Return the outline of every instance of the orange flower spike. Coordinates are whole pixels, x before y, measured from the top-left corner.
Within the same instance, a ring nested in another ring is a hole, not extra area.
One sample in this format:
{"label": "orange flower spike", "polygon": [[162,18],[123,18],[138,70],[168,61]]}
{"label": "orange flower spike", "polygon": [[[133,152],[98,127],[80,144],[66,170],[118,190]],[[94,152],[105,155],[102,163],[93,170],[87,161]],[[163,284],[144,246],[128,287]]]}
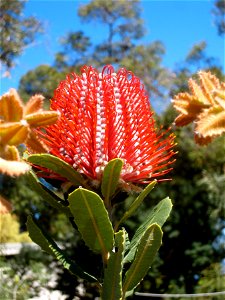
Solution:
{"label": "orange flower spike", "polygon": [[146,183],[150,182],[157,177],[163,176],[171,170],[164,170],[169,165],[175,160],[170,159],[176,154],[172,149],[174,145],[174,135],[172,134],[167,137],[162,134],[158,134],[155,128],[155,124],[148,97],[143,85],[136,76],[124,69],[120,69],[116,74],[112,66],[106,66],[101,73],[91,67],[84,66],[81,70],[81,75],[73,74],[62,81],[56,90],[51,103],[51,109],[59,111],[61,116],[57,123],[48,127],[45,135],[39,131],[43,141],[49,148],[50,153],[62,159],[87,176],[92,180],[96,181],[101,181],[102,173],[105,166],[109,161],[115,158],[119,158],[123,159],[124,163],[121,175],[121,181],[131,183]]}

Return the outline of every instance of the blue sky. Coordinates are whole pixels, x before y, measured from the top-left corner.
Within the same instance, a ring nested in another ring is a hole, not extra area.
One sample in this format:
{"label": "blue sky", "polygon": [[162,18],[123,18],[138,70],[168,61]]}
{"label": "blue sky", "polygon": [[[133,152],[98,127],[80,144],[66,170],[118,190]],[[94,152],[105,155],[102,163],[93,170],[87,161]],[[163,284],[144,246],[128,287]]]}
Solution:
{"label": "blue sky", "polygon": [[[207,54],[211,56],[216,57],[224,69],[224,55],[225,51],[224,38],[217,36],[217,31],[211,11],[213,7],[213,0],[173,0],[143,0],[141,2],[143,9],[142,16],[145,22],[145,26],[147,31],[146,35],[141,41],[141,43],[149,43],[158,40],[162,41],[166,48],[166,53],[163,61],[164,65],[172,69],[183,60],[193,45],[204,40],[207,42]],[[58,39],[70,31],[82,30],[96,42],[103,40],[105,35],[106,31],[102,24],[94,23],[82,23],[77,15],[77,10],[80,4],[89,2],[88,1],[70,0],[28,0],[24,13],[25,16],[34,16],[39,19],[44,23],[45,33],[36,40],[33,44],[26,48],[24,52],[17,60],[17,65],[12,69],[10,78],[1,78],[1,86],[0,90],[1,94],[5,92],[12,87],[17,88],[20,78],[28,71],[36,67],[41,64],[51,64],[54,60],[54,55],[60,48]]]}

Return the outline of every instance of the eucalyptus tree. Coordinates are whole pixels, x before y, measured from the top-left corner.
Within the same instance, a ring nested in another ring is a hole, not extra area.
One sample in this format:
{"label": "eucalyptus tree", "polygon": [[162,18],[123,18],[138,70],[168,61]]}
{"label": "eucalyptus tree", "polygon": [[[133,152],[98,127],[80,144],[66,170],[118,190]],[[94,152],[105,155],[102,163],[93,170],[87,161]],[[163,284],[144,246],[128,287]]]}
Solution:
{"label": "eucalyptus tree", "polygon": [[32,43],[38,35],[43,29],[41,22],[34,17],[26,17],[23,13],[25,6],[26,1],[12,0],[14,1],[1,0],[0,21],[1,40],[0,47],[0,59],[2,64],[7,70],[14,66],[17,57],[22,53],[24,49]]}
{"label": "eucalyptus tree", "polygon": [[213,12],[212,10],[214,17],[215,15],[215,24],[217,25],[218,33],[219,35],[223,36],[225,32],[225,4],[224,0],[215,0],[214,5]]}

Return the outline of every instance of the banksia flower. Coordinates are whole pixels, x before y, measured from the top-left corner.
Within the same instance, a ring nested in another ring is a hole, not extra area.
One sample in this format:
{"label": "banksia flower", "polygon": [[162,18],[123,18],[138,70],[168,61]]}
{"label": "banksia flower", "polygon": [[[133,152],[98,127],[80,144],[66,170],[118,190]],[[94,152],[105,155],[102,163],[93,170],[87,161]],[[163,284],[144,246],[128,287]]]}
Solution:
{"label": "banksia flower", "polygon": [[195,137],[196,142],[201,145],[207,144],[212,141],[212,139],[220,135],[225,132],[225,83],[219,81],[217,77],[213,75],[209,72],[202,72],[204,71],[198,73],[200,81],[199,85],[192,79],[189,80],[189,87],[191,91],[191,94],[187,93],[180,93],[174,97],[172,101],[175,108],[180,113],[175,120],[175,124],[178,126],[183,126],[193,122],[195,123],[195,127],[194,131]]}
{"label": "banksia flower", "polygon": [[116,74],[112,66],[106,66],[100,74],[95,68],[84,66],[81,70],[81,75],[73,74],[67,76],[66,80],[62,81],[56,90],[51,103],[51,109],[59,112],[61,116],[57,123],[47,127],[45,134],[39,131],[43,142],[49,147],[49,153],[62,159],[71,165],[77,170],[85,175],[94,183],[100,182],[105,165],[114,158],[121,158],[124,162],[120,181],[126,184],[133,183],[149,183],[155,178],[161,177],[169,172],[172,168],[165,168],[173,162],[174,151],[172,149],[174,145],[174,135],[161,132],[157,133],[148,97],[143,85],[134,74],[122,68]]}
{"label": "banksia flower", "polygon": [[20,161],[19,153],[16,147],[20,144],[25,143],[29,146],[29,148],[35,152],[40,152],[47,151],[47,149],[37,138],[34,132],[32,132],[33,128],[49,125],[53,123],[58,119],[59,113],[52,111],[42,111],[43,100],[43,96],[39,95],[36,95],[30,98],[26,105],[23,104],[16,90],[11,88],[9,92],[4,94],[0,99],[0,157],[1,161],[0,168],[0,172],[12,176],[16,176],[26,172],[31,168],[25,163]]}

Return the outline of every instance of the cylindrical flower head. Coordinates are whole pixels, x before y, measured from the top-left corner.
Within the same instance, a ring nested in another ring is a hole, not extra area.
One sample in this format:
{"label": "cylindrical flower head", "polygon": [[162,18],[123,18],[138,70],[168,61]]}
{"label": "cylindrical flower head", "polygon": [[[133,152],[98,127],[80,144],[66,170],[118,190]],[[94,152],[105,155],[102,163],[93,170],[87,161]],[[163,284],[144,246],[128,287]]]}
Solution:
{"label": "cylindrical flower head", "polygon": [[174,140],[174,134],[167,135],[157,132],[147,93],[139,79],[132,73],[122,67],[116,74],[112,66],[105,66],[101,73],[91,67],[84,66],[81,70],[81,75],[73,74],[67,76],[66,80],[61,82],[56,90],[51,103],[51,109],[59,111],[61,115],[57,123],[48,127],[42,139],[49,147],[49,152],[67,162],[80,172],[84,174],[94,181],[100,182],[105,165],[114,158],[121,158],[124,162],[120,180],[129,183],[147,183],[158,177],[162,176],[169,172],[172,168],[165,168],[172,163]]}

